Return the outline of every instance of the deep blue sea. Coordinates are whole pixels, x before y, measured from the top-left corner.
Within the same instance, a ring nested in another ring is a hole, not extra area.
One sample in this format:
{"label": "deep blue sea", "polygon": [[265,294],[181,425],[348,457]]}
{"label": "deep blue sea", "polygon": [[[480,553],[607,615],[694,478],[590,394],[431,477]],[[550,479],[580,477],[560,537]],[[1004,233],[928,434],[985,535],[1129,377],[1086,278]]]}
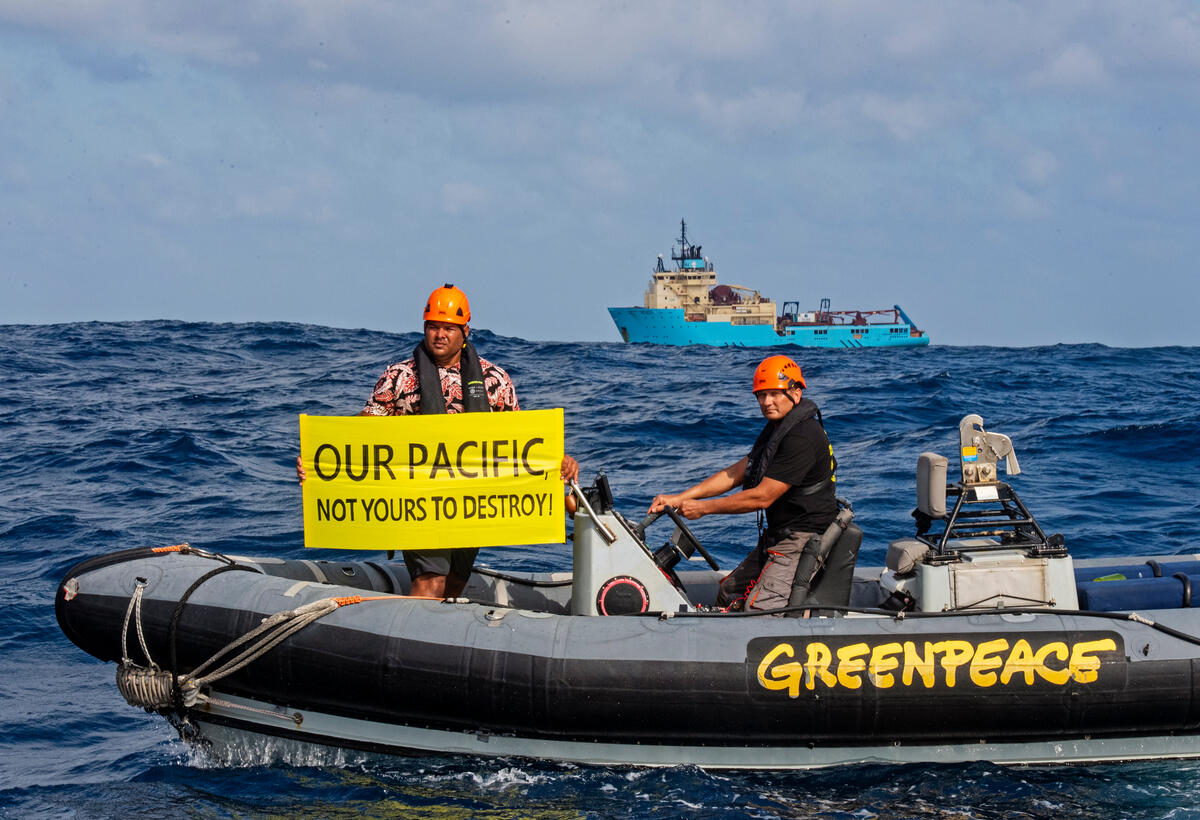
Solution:
{"label": "deep blue sea", "polygon": [[[0,642],[0,815],[7,817],[486,817],[818,817],[853,818],[1200,817],[1200,761],[1009,769],[992,765],[865,765],[810,772],[709,772],[685,767],[660,770],[594,768],[513,760],[447,758],[361,759],[352,754],[243,767],[220,766],[177,741],[165,721],[128,706],[115,689],[114,668],[89,658],[61,636],[52,611],[56,585],[71,564],[100,552],[184,542],[215,551],[301,557],[300,497],[294,474],[299,414],[355,414],[387,363],[407,357],[419,336],[290,324],[195,324],[162,321],[0,327]],[[881,564],[887,540],[911,533],[916,455],[929,449],[954,457],[960,417],[979,412],[987,428],[1011,435],[1023,473],[1012,481],[1047,532],[1062,532],[1076,556],[1200,550],[1200,348],[1117,349],[1091,345],[1013,348],[932,346],[921,350],[784,350],[800,362],[840,462],[839,483],[866,534],[861,563]],[[678,490],[743,456],[762,422],[748,385],[764,350],[531,342],[479,332],[474,337],[481,354],[509,369],[524,409],[565,407],[567,450],[579,459],[585,478],[606,470],[622,512],[637,518],[657,491]],[[755,538],[753,516],[703,518],[693,526],[723,565],[733,565]],[[566,569],[571,550],[562,546],[484,550],[479,560],[494,567]],[[310,550],[306,557],[349,557]]]}

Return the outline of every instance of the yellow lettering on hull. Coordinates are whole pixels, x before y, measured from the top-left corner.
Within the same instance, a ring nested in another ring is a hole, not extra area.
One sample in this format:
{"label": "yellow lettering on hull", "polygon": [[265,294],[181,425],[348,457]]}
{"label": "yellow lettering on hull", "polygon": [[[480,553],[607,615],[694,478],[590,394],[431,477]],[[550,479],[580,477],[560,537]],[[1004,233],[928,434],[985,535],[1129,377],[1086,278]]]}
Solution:
{"label": "yellow lettering on hull", "polygon": [[1059,687],[1068,683],[1091,684],[1099,679],[1104,664],[1099,654],[1119,651],[1116,639],[1109,637],[1073,642],[1050,640],[1034,648],[1029,639],[996,637],[983,640],[960,638],[904,642],[892,641],[875,644],[862,640],[835,646],[823,641],[809,641],[798,646],[781,641],[768,650],[757,665],[757,680],[764,689],[787,692],[790,699],[799,697],[801,690],[831,689],[858,690],[868,683],[876,689],[920,686],[929,689],[939,685],[952,689],[967,686],[986,689],[996,686],[1034,685],[1038,680]]}

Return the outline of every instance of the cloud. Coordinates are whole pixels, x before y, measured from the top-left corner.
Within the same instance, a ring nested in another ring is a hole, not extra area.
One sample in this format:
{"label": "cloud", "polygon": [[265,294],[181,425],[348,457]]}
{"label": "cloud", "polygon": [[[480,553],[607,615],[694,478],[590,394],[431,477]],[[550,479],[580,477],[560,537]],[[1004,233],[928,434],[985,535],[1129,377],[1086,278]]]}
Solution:
{"label": "cloud", "polygon": [[[1096,14],[1084,6],[1039,3],[894,5],[863,0],[826,5],[735,4],[670,0],[654,4],[468,3],[394,3],[383,0],[290,0],[212,5],[173,0],[11,1],[0,12],[0,20],[50,32],[62,40],[73,62],[109,80],[144,80],[149,70],[143,53],[168,55],[228,71],[246,85],[280,93],[280,86],[358,87],[372,94],[416,97],[448,107],[519,105],[620,107],[651,123],[657,116],[698,116],[725,138],[810,124],[822,111],[832,116],[825,124],[849,129],[873,122],[898,141],[912,140],[963,107],[961,101],[991,85],[1027,80],[1039,87],[1087,87],[1113,80],[1106,61],[1132,60],[1144,67],[1196,57],[1200,41],[1196,15],[1169,2],[1139,4],[1136,11]],[[841,116],[857,106],[858,117]]]}
{"label": "cloud", "polygon": [[1052,212],[1047,204],[1025,191],[1015,186],[1009,186],[1004,193],[1004,202],[1011,215],[1017,218],[1025,220],[1039,220],[1047,218]]}
{"label": "cloud", "polygon": [[687,110],[697,125],[718,129],[723,136],[729,139],[772,132],[786,131],[800,121],[805,105],[805,95],[802,91],[753,87],[737,95],[717,96],[699,91],[692,96]]}
{"label": "cloud", "polygon": [[1103,61],[1093,49],[1083,43],[1071,43],[1058,52],[1044,67],[1032,74],[1032,81],[1037,85],[1068,87],[1085,86],[1098,86],[1105,82],[1107,77]]}
{"label": "cloud", "polygon": [[1053,153],[1043,150],[1035,150],[1024,157],[1022,161],[1023,176],[1027,181],[1039,184],[1045,184],[1059,168],[1059,162]]}
{"label": "cloud", "polygon": [[633,188],[633,182],[624,164],[616,158],[592,155],[575,156],[566,164],[570,177],[578,182],[588,191],[597,191],[609,194],[625,194]]}
{"label": "cloud", "polygon": [[[115,278],[126,268],[172,270],[174,259],[137,240],[148,228],[195,266],[246,279],[272,264],[301,280],[309,268],[375,270],[402,245],[415,270],[445,264],[435,249],[459,240],[467,222],[485,244],[507,243],[503,275],[528,283],[547,254],[569,255],[574,231],[600,234],[597,263],[634,272],[633,297],[641,284],[641,256],[659,249],[661,223],[679,214],[704,226],[720,256],[763,279],[746,284],[787,291],[776,258],[780,242],[803,248],[814,270],[855,272],[844,279],[865,292],[931,293],[929,273],[1041,254],[1052,228],[1091,232],[1096,241],[1052,247],[1082,271],[1094,268],[1086,254],[1112,258],[1118,238],[1152,224],[1194,225],[1194,147],[1200,135],[1200,10],[1176,0],[1148,0],[1132,5],[1024,0],[798,3],[673,0],[572,5],[542,0],[463,2],[456,0],[271,0],[210,4],[179,0],[0,0],[0,181],[0,209],[16,216],[0,247],[13,264],[93,273],[78,254],[59,253],[55,239],[66,229],[80,248],[104,246]],[[581,331],[592,339],[612,336],[603,309],[613,282],[581,281],[580,301],[595,307],[603,327]],[[530,326],[530,338],[572,338],[588,320],[582,311],[558,331]],[[323,300],[306,317],[321,321],[334,306]],[[982,261],[972,243],[984,236],[991,252]],[[1179,227],[1179,247],[1194,241]]]}
{"label": "cloud", "polygon": [[871,92],[862,96],[859,106],[862,115],[866,120],[882,125],[898,140],[909,141],[937,126],[943,117],[945,106],[937,101],[917,99],[895,99]]}
{"label": "cloud", "polygon": [[63,51],[66,62],[85,70],[94,78],[103,82],[132,82],[148,79],[151,75],[147,61],[141,55],[112,53],[98,49],[86,50],[68,50]]}
{"label": "cloud", "polygon": [[231,177],[230,188],[225,199],[232,207],[231,219],[240,217],[257,222],[268,221],[310,227],[316,226],[327,227],[337,219],[340,212],[344,190],[340,180],[329,177],[328,173],[319,169],[312,169],[289,175],[285,181],[257,170]]}
{"label": "cloud", "polygon": [[0,164],[0,177],[7,185],[23,189],[33,181],[33,175],[27,165],[11,159],[9,159]]}
{"label": "cloud", "polygon": [[488,191],[482,187],[467,181],[453,181],[443,184],[441,191],[441,202],[443,210],[450,214],[458,214],[483,206],[488,200]]}
{"label": "cloud", "polygon": [[1125,177],[1119,173],[1109,173],[1099,180],[1099,190],[1106,196],[1118,201],[1127,194],[1129,186]]}

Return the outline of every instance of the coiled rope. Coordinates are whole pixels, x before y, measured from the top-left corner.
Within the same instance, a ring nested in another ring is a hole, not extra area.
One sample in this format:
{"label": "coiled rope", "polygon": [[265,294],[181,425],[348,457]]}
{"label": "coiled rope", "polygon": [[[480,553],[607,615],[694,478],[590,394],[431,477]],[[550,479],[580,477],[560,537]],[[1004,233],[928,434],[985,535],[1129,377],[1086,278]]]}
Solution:
{"label": "coiled rope", "polygon": [[[147,584],[146,579],[138,577],[125,615],[121,636],[121,660],[117,668],[116,680],[119,691],[131,705],[140,706],[149,709],[153,704],[165,702],[169,705],[172,695],[172,674],[160,669],[150,654],[145,638],[142,623],[142,606],[143,594]],[[144,667],[135,664],[128,654],[128,632],[131,619],[135,625],[139,645],[148,665]]]}
{"label": "coiled rope", "polygon": [[[142,602],[147,581],[139,577],[127,608],[122,630],[122,659],[117,668],[117,687],[129,704],[154,711],[172,708],[180,712],[208,699],[201,689],[243,668],[288,638],[340,607],[373,600],[399,599],[406,596],[353,596],[325,598],[268,616],[261,624],[223,647],[189,673],[179,674],[160,668],[151,656],[145,637],[142,621]],[[175,637],[183,605],[200,584],[222,571],[232,570],[239,565],[227,565],[201,576],[186,592],[175,609],[170,623],[170,654],[175,667]],[[128,654],[128,635],[131,621],[134,625],[139,646],[146,660],[146,667],[135,663]],[[224,662],[203,674],[224,657]]]}

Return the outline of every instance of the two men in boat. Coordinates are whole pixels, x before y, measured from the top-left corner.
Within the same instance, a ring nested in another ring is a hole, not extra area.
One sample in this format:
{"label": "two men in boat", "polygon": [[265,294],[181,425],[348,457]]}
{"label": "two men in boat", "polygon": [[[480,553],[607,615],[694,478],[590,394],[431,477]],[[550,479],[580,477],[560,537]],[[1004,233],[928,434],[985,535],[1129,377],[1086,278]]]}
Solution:
{"label": "two men in boat", "polygon": [[[823,534],[837,516],[839,507],[835,496],[836,462],[815,403],[802,397],[806,384],[800,366],[787,356],[775,355],[763,360],[754,373],[752,390],[767,422],[747,456],[680,493],[656,495],[650,506],[650,513],[672,505],[687,519],[697,519],[705,515],[759,512],[761,532],[758,543],[736,569],[721,581],[717,604],[723,608],[764,610],[786,607],[802,552],[812,536]],[[765,529],[761,526],[765,510]]]}
{"label": "two men in boat", "polygon": [[[468,337],[471,314],[467,297],[461,289],[448,283],[430,293],[422,314],[424,336],[409,359],[389,366],[377,382],[372,394],[359,414],[371,416],[449,414],[464,412],[499,412],[520,410],[513,381],[504,369],[479,356]],[[411,595],[441,598],[459,596],[467,584],[478,550],[471,548],[405,550],[402,555],[412,580]],[[570,483],[578,478],[578,463],[569,456],[564,456],[560,469],[562,480]],[[297,458],[297,473],[301,483],[306,479],[302,460]],[[568,511],[573,511],[572,498],[568,498]]]}

